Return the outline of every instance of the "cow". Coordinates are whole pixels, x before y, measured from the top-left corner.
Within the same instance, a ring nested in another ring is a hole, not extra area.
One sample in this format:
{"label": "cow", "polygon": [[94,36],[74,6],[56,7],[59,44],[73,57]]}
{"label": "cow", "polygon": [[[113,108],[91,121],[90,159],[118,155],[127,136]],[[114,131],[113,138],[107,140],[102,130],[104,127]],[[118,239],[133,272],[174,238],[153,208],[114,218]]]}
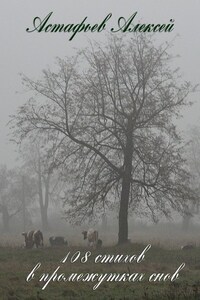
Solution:
{"label": "cow", "polygon": [[41,231],[39,230],[35,230],[37,231],[31,230],[33,231],[26,232],[28,233],[24,232],[21,234],[24,236],[25,240],[25,248],[26,248],[30,249],[34,247],[35,244],[36,248],[43,247],[43,235]]}
{"label": "cow", "polygon": [[195,246],[191,244],[187,244],[183,246],[181,246],[181,250],[190,250],[195,248]]}
{"label": "cow", "polygon": [[89,231],[84,231],[82,232],[84,240],[88,239],[86,240],[88,240],[88,246],[92,246],[95,247],[97,246],[98,238],[98,231],[91,229],[87,230]]}
{"label": "cow", "polygon": [[61,246],[66,245],[67,247],[68,243],[66,239],[65,241],[65,238],[62,236],[52,236],[49,238],[49,242],[51,246]]}
{"label": "cow", "polygon": [[98,249],[102,248],[102,245],[103,243],[101,239],[98,239],[96,246],[97,250]]}

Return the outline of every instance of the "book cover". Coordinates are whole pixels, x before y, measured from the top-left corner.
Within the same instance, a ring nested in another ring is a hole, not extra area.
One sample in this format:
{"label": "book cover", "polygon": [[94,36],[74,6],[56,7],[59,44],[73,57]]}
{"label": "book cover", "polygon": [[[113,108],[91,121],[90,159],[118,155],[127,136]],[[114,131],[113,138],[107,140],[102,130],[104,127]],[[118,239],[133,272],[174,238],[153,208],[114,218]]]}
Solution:
{"label": "book cover", "polygon": [[57,1],[1,1],[1,43],[0,138],[1,142],[0,157],[0,299],[10,300],[109,299],[200,299],[200,247],[199,224],[200,134],[199,119],[200,115],[199,98],[200,60],[199,13],[200,5],[198,1],[173,1],[143,0],[116,2],[111,0],[99,1],[61,0]]}

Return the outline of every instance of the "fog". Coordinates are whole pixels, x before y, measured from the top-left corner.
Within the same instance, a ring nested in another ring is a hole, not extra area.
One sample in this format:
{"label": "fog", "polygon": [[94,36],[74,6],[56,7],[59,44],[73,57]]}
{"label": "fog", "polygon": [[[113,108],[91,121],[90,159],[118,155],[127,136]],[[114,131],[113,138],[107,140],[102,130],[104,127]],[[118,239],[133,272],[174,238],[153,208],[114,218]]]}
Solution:
{"label": "fog", "polygon": [[[31,27],[34,17],[39,16],[43,18],[52,10],[55,23],[67,23],[80,21],[87,15],[90,22],[95,22],[101,20],[110,12],[113,14],[110,24],[114,26],[117,20],[120,16],[128,17],[137,10],[139,20],[147,22],[156,22],[167,23],[171,18],[175,19],[175,28],[173,32],[164,34],[157,34],[159,41],[167,40],[168,41],[173,40],[174,36],[179,35],[174,43],[173,53],[181,56],[175,62],[181,68],[185,80],[189,80],[195,84],[199,83],[200,73],[200,59],[199,55],[200,51],[200,42],[197,29],[199,24],[198,15],[200,5],[198,0],[186,1],[170,1],[166,2],[156,1],[125,1],[117,4],[113,1],[66,1],[59,1],[59,4],[54,1],[39,1],[37,0],[33,3],[23,0],[19,2],[21,3],[2,0],[1,3],[1,55],[0,59],[1,67],[0,79],[1,83],[0,98],[1,113],[0,118],[0,138],[1,142],[0,157],[0,162],[11,164],[15,162],[16,156],[13,145],[9,144],[8,131],[6,125],[9,120],[9,115],[14,113],[17,107],[26,100],[26,93],[23,93],[19,73],[23,73],[30,77],[37,78],[41,75],[41,70],[48,66],[52,66],[55,61],[55,57],[65,57],[73,54],[75,48],[80,49],[88,44],[88,39],[94,39],[100,41],[105,39],[107,33],[79,33],[72,41],[68,42],[68,37],[63,34],[45,34],[27,33],[26,28]],[[200,107],[199,100],[199,92],[190,99],[195,103],[192,108],[187,108],[184,112],[184,117],[180,122],[181,128],[186,129],[189,125],[198,124]]]}
{"label": "fog", "polygon": [[[58,33],[48,33],[26,32],[26,28],[33,28],[33,19],[37,16],[42,19],[53,11],[52,22],[57,23],[77,23],[82,21],[84,17],[88,17],[87,21],[94,24],[103,20],[107,14],[112,13],[112,17],[109,21],[109,28],[116,25],[119,17],[129,18],[133,13],[137,11],[137,21],[147,23],[169,23],[169,19],[174,19],[174,30],[169,33],[156,33],[157,44],[174,41],[172,50],[173,55],[179,55],[174,60],[174,66],[180,67],[183,79],[191,82],[195,85],[200,82],[200,37],[198,33],[200,4],[199,0],[185,1],[179,0],[175,1],[143,0],[117,2],[112,0],[102,1],[61,0],[56,2],[52,0],[18,1],[10,1],[2,0],[0,16],[1,24],[1,33],[0,80],[1,84],[0,95],[0,165],[6,164],[9,169],[22,164],[19,158],[18,147],[10,141],[10,132],[7,123],[11,120],[9,116],[15,114],[18,107],[24,103],[30,96],[21,83],[20,72],[34,79],[40,79],[42,70],[50,66],[53,70],[56,57],[64,58],[73,55],[76,51],[88,46],[90,39],[101,43],[105,42],[108,36],[108,30],[97,33],[78,33],[73,40],[69,41],[70,34]],[[129,238],[134,242],[148,242],[166,244],[171,247],[178,246],[182,243],[200,243],[195,237],[198,229],[199,219],[198,215],[193,218],[186,232],[182,226],[182,217],[175,213],[171,222],[161,219],[159,225],[153,224],[148,218],[130,217]],[[88,227],[87,223],[77,227],[73,227],[63,219],[63,210],[61,201],[59,205],[51,204],[49,208],[49,229],[46,234],[46,243],[49,235],[61,235],[66,236],[72,244],[84,244],[81,233],[83,229]],[[200,113],[199,88],[197,91],[189,96],[193,105],[184,109],[181,113],[183,117],[175,121],[185,137],[190,127],[199,126]],[[90,224],[98,229],[106,244],[117,242],[118,228],[116,214],[108,217],[107,228],[102,225],[100,220],[98,224]],[[30,213],[30,223],[26,225],[26,230],[41,227],[40,214],[38,205],[33,204]],[[24,230],[23,229],[22,215],[16,215],[11,219],[10,230],[11,236]],[[130,38],[132,33],[126,33]],[[21,236],[20,243],[24,241]],[[0,217],[1,227],[3,223]],[[176,240],[179,235],[179,241]]]}
{"label": "fog", "polygon": [[[159,222],[157,225],[149,221],[143,221],[139,218],[129,219],[129,239],[131,243],[151,244],[157,246],[169,249],[181,249],[181,246],[190,244],[196,247],[200,247],[200,242],[198,237],[199,225],[194,222],[190,224],[189,228],[185,230],[180,219],[179,222],[169,221]],[[87,247],[88,245],[87,240],[83,239],[82,231],[88,229],[88,224],[84,224],[80,226],[71,225],[64,220],[60,220],[60,213],[56,214],[50,215],[51,227],[48,232],[43,232],[44,238],[44,245],[48,247],[50,246],[49,241],[49,236],[63,236],[67,241],[69,246],[78,246]],[[100,222],[100,223],[93,226],[99,232],[99,237],[103,242],[103,246],[109,247],[110,246],[115,246],[118,236],[118,226],[116,218],[116,217],[109,218],[106,226]],[[1,246],[23,247],[24,243],[24,239],[21,233],[22,225],[21,227],[18,219],[14,220],[13,218],[10,233],[1,233]],[[36,219],[34,223],[26,229],[41,228],[41,222]]]}

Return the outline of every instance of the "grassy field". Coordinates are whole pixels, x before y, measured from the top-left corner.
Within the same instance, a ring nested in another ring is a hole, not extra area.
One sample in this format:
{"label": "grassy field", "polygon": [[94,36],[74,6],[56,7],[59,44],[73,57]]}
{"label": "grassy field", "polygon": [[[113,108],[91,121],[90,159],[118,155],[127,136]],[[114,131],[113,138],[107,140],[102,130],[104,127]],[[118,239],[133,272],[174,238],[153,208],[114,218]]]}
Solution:
{"label": "grassy field", "polygon": [[[71,255],[80,250],[83,257],[88,248],[80,247],[73,247],[67,248],[63,247],[57,248],[49,248],[28,250],[14,247],[0,247],[0,299],[11,300],[38,300],[85,299],[111,300],[118,299],[128,300],[137,299],[167,299],[171,300],[186,299],[200,299],[200,248],[196,248],[191,250],[168,250],[160,247],[152,246],[145,255],[145,260],[140,263],[135,262],[115,264],[117,263],[95,264],[94,261],[95,257],[100,254],[134,254],[139,255],[146,246],[141,244],[128,244],[127,246],[119,247],[108,247],[93,251],[86,264],[82,263],[78,260],[72,264],[68,261],[63,264],[60,262],[70,250]],[[145,279],[140,282],[104,282],[94,291],[93,287],[97,282],[50,282],[43,291],[42,287],[45,283],[39,281],[40,276],[44,273],[52,274],[58,266],[62,266],[58,273],[65,273],[66,277],[73,273],[109,273],[145,273]],[[185,265],[184,269],[179,272],[179,279],[173,282],[148,282],[149,274],[156,273],[173,274],[183,261]],[[27,276],[33,268],[40,261],[41,267],[35,271],[35,278],[29,282],[26,281]]]}

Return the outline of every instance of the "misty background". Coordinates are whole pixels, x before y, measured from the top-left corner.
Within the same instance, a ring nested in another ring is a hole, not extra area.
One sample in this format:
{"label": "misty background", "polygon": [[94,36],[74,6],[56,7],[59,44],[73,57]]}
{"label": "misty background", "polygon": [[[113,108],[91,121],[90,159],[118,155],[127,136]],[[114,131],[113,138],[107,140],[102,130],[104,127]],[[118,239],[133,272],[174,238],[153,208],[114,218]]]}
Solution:
{"label": "misty background", "polygon": [[[156,33],[157,43],[174,40],[173,55],[180,55],[175,61],[175,66],[180,67],[184,79],[196,84],[200,83],[200,37],[198,32],[200,4],[199,0],[185,1],[158,1],[149,0],[131,1],[125,0],[120,3],[111,0],[103,1],[84,1],[72,0],[55,2],[51,0],[45,1],[8,1],[2,0],[0,16],[1,24],[1,46],[0,65],[1,69],[0,76],[1,87],[0,92],[0,164],[6,164],[10,169],[19,164],[17,149],[9,140],[9,130],[7,124],[9,120],[9,116],[15,113],[17,108],[27,100],[27,93],[24,91],[19,73],[23,73],[34,80],[40,78],[41,71],[49,66],[53,69],[56,57],[63,58],[74,54],[76,50],[87,46],[90,39],[104,42],[107,36],[106,31],[99,33],[78,33],[73,40],[69,41],[69,33],[26,33],[26,27],[32,28],[33,17],[39,16],[42,20],[51,10],[54,14],[50,20],[54,23],[79,23],[87,16],[87,21],[92,24],[98,23],[103,20],[108,13],[112,13],[112,17],[109,21],[107,28],[109,29],[113,26],[117,26],[117,21],[119,17],[129,18],[133,13],[137,11],[136,21],[147,23],[168,23],[171,18],[175,20],[174,30],[170,33]],[[189,96],[194,104],[182,111],[183,118],[177,121],[179,129],[186,135],[189,129],[194,126],[199,126],[200,112],[199,91]],[[144,225],[149,223],[145,220],[139,220],[139,224],[133,224],[133,239],[149,239],[149,229],[153,230],[152,239],[163,236],[162,226],[157,230],[155,225]],[[69,227],[61,217],[62,204],[54,216],[52,215],[52,233],[69,235]],[[182,234],[182,239],[187,242],[194,240],[198,243],[195,237],[197,231],[196,227],[192,227],[191,231]],[[117,235],[115,216],[110,216],[110,231]],[[166,238],[171,238],[171,222],[166,230]],[[104,232],[101,222],[98,230]],[[195,220],[199,224],[199,216]],[[73,241],[73,233],[69,236]],[[35,220],[40,224],[39,217]],[[55,210],[55,205],[50,214]],[[77,234],[81,231],[78,227]],[[19,225],[17,232],[21,229]],[[131,36],[131,32],[126,34]]]}

